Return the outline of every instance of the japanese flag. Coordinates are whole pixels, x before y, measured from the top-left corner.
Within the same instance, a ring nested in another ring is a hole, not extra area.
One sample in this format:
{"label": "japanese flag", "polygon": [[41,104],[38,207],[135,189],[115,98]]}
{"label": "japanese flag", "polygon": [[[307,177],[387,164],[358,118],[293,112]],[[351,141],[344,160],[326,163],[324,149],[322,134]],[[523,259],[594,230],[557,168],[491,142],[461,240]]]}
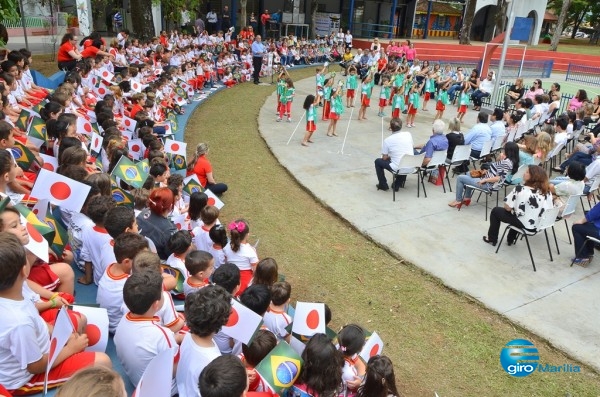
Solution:
{"label": "japanese flag", "polygon": [[255,333],[260,327],[262,323],[262,317],[246,307],[235,299],[232,299],[232,307],[228,322],[222,328],[223,333],[247,345],[252,339]]}
{"label": "japanese flag", "polygon": [[177,353],[177,346],[172,348],[161,351],[153,358],[147,366],[141,378],[134,394],[137,397],[171,396],[172,378],[174,358]]}
{"label": "japanese flag", "polygon": [[94,132],[93,128],[90,122],[83,117],[78,117],[77,120],[77,133],[89,136]]}
{"label": "japanese flag", "polygon": [[325,314],[325,308],[323,303],[317,303],[297,302],[294,319],[292,327],[292,332],[303,336],[311,336],[317,333],[326,333]]}
{"label": "japanese flag", "polygon": [[122,121],[122,125],[126,130],[134,132],[137,124],[137,121],[126,116],[123,116]]}
{"label": "japanese flag", "polygon": [[34,206],[33,205],[32,211],[36,218],[42,222],[45,222],[46,215],[48,211],[49,202],[50,201],[45,199],[43,200],[38,200]]}
{"label": "japanese flag", "polygon": [[73,325],[67,313],[67,309],[64,305],[59,311],[57,317],[50,340],[50,347],[47,360],[47,365],[44,383],[46,387],[48,374],[54,362],[66,344],[74,330]]}
{"label": "japanese flag", "polygon": [[370,337],[369,336],[362,350],[359,355],[366,363],[373,356],[381,354],[384,346],[383,342],[377,333],[378,332],[373,332]]}
{"label": "japanese flag", "polygon": [[101,71],[101,78],[108,83],[112,83],[113,77],[114,79],[114,74],[105,69]]}
{"label": "japanese flag", "polygon": [[131,86],[131,90],[137,93],[140,93],[142,89],[142,86],[140,82],[130,80]]}
{"label": "japanese flag", "polygon": [[208,196],[208,198],[207,205],[211,205],[216,207],[220,210],[222,207],[223,209],[224,204],[218,197],[218,196],[213,193],[210,189],[205,189],[204,193]]}
{"label": "japanese flag", "polygon": [[49,199],[52,204],[60,206],[62,209],[71,210],[76,212],[80,212],[90,190],[90,186],[84,184],[63,176],[44,169],[41,169],[31,192],[31,196],[38,199]]}
{"label": "japanese flag", "polygon": [[171,220],[174,224],[178,230],[189,230],[189,221],[187,220],[187,216],[184,214],[173,217]]}
{"label": "japanese flag", "polygon": [[122,130],[120,134],[128,140],[133,139],[133,132],[128,130]]}
{"label": "japanese flag", "polygon": [[182,142],[173,140],[171,139],[167,139],[165,140],[165,144],[164,151],[167,153],[176,154],[185,156],[186,154],[187,143]]}
{"label": "japanese flag", "polygon": [[26,229],[29,236],[29,242],[25,246],[26,249],[33,254],[38,258],[45,262],[49,262],[49,243],[35,227],[35,226],[27,221],[26,218],[21,215],[21,223],[26,226]]}
{"label": "japanese flag", "polygon": [[183,106],[188,103],[187,102],[185,99],[179,96],[176,96],[174,99],[177,105],[182,106]]}
{"label": "japanese flag", "polygon": [[91,139],[90,144],[90,151],[95,154],[98,155],[101,153],[103,141],[103,137],[99,134],[95,132],[94,132]]}
{"label": "japanese flag", "polygon": [[95,96],[99,98],[104,98],[105,95],[109,93],[109,90],[102,84],[98,85],[100,86],[95,86],[92,90]]}
{"label": "japanese flag", "polygon": [[173,133],[172,127],[170,122],[166,121],[164,125],[165,129],[165,135],[172,135]]}
{"label": "japanese flag", "polygon": [[40,156],[44,162],[43,168],[49,171],[54,172],[55,172],[58,167],[58,161],[55,157],[40,153]]}
{"label": "japanese flag", "polygon": [[109,335],[109,323],[107,311],[105,308],[99,308],[95,307],[74,305],[72,310],[81,313],[87,317],[87,325],[85,331],[88,337],[89,342],[88,347],[84,350],[88,351],[99,352],[105,352]]}
{"label": "japanese flag", "polygon": [[145,150],[145,148],[142,142],[142,139],[138,138],[136,139],[132,139],[128,141],[129,153],[133,158],[134,160],[138,160],[142,158]]}

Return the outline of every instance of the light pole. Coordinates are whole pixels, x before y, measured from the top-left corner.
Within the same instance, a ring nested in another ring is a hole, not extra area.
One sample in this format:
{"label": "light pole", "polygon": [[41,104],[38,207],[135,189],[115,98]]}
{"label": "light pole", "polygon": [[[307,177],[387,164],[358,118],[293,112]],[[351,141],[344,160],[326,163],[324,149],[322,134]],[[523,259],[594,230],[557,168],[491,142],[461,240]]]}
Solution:
{"label": "light pole", "polygon": [[501,55],[497,74],[494,86],[494,93],[497,93],[499,87],[503,72],[509,40],[514,21],[514,0],[505,0],[509,4],[508,21],[503,42]]}

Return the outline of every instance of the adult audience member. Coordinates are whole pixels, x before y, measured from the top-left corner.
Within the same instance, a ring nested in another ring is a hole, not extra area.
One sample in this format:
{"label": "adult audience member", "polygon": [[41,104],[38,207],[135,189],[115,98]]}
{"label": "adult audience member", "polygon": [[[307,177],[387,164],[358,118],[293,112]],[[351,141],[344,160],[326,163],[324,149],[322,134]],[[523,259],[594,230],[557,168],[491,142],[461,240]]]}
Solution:
{"label": "adult audience member", "polygon": [[[474,158],[479,158],[484,144],[491,139],[492,132],[488,124],[488,115],[484,112],[479,112],[477,119],[477,124],[471,128],[465,137],[465,144],[471,144],[471,149],[470,156]],[[455,172],[460,173],[468,172],[468,160],[460,166],[456,167]]]}
{"label": "adult audience member", "polygon": [[207,12],[206,18],[208,26],[208,33],[212,35],[212,34],[216,33],[218,17],[217,15],[212,8],[210,8],[208,14]]}
{"label": "adult audience member", "polygon": [[[385,191],[389,190],[389,186],[384,171],[387,170],[394,172],[399,170],[398,165],[401,159],[405,155],[412,155],[414,150],[413,147],[413,139],[411,133],[406,131],[401,131],[402,127],[402,121],[398,118],[391,119],[389,128],[392,132],[392,135],[385,139],[382,145],[382,157],[375,160],[375,169],[378,180],[377,189]],[[393,187],[396,191],[404,184],[406,176],[397,176],[396,183]]]}
{"label": "adult audience member", "polygon": [[450,132],[446,136],[448,141],[447,158],[447,162],[450,162],[453,156],[454,151],[457,145],[464,145],[464,136],[460,130],[461,128],[461,121],[457,118],[453,118],[449,123],[448,127]]}
{"label": "adult audience member", "polygon": [[348,29],[344,37],[344,42],[346,47],[352,48],[353,46],[353,35],[352,35],[350,30]]}
{"label": "adult audience member", "polygon": [[499,108],[495,108],[493,112],[490,117],[492,123],[490,125],[491,135],[491,139],[494,143],[498,137],[504,137],[506,134],[506,128],[503,120],[504,116],[504,112]]}
{"label": "adult audience member", "polygon": [[202,19],[200,14],[198,14],[198,16],[194,24],[195,33],[198,35],[199,35],[205,31],[205,24],[203,19]]}
{"label": "adult audience member", "polygon": [[516,79],[514,84],[510,86],[507,92],[504,97],[504,112],[508,111],[509,107],[523,97],[525,90],[523,84],[523,78],[520,77]]}
{"label": "adult audience member", "polygon": [[581,220],[573,223],[572,228],[575,252],[576,257],[573,259],[573,263],[586,268],[593,258],[594,252],[594,242],[587,241],[587,235],[600,240],[600,203],[598,203],[588,212],[584,216]]}
{"label": "adult audience member", "polygon": [[427,142],[423,145],[415,146],[415,154],[425,153],[425,157],[421,166],[426,167],[429,163],[433,155],[434,151],[442,151],[447,150],[449,145],[448,140],[444,135],[444,131],[446,127],[445,123],[442,120],[438,119],[433,122],[432,127],[432,131],[433,133]]}
{"label": "adult audience member", "polygon": [[76,45],[77,39],[73,33],[66,33],[62,38],[60,47],[57,54],[58,68],[62,70],[70,71],[74,69],[77,62],[83,58]]}
{"label": "adult audience member", "polygon": [[[552,196],[550,192],[548,177],[544,169],[537,165],[529,165],[523,177],[523,185],[517,185],[504,200],[504,206],[492,209],[490,216],[490,223],[487,236],[483,236],[483,241],[494,246],[497,244],[500,226],[502,222],[531,231],[535,231],[539,219],[544,212],[553,207]],[[507,238],[507,243],[509,246],[516,243],[519,233],[511,229],[508,233]]]}
{"label": "adult audience member", "polygon": [[168,217],[173,210],[174,206],[174,195],[170,188],[165,187],[153,189],[148,198],[147,206],[136,218],[140,234],[150,239],[155,245],[158,254],[161,259],[166,260],[172,252],[169,248],[168,242],[171,235],[177,231],[176,227]]}
{"label": "adult audience member", "polygon": [[231,26],[231,17],[229,9],[227,5],[225,5],[222,12],[221,17],[221,29],[225,32],[227,32]]}
{"label": "adult audience member", "polygon": [[544,91],[542,87],[542,81],[539,79],[535,79],[537,80],[534,80],[533,84],[528,91],[524,94],[524,99],[529,99],[533,101],[536,95],[540,95],[544,94]]}
{"label": "adult audience member", "polygon": [[188,175],[196,174],[202,186],[210,190],[215,194],[219,195],[228,190],[228,186],[223,183],[217,183],[213,175],[211,162],[206,157],[209,150],[207,143],[199,143],[196,148],[194,159],[189,163],[188,170]]}
{"label": "adult audience member", "polygon": [[266,52],[266,48],[262,42],[261,36],[257,35],[251,46],[252,55],[253,63],[253,80],[254,84],[260,84],[259,78],[262,65],[263,56],[264,56]]}
{"label": "adult audience member", "polygon": [[486,78],[480,81],[478,88],[473,92],[471,96],[474,106],[474,110],[479,111],[481,108],[483,98],[489,97],[491,95],[494,88],[495,74],[493,71],[488,71]]}
{"label": "adult audience member", "polygon": [[574,97],[569,101],[568,108],[569,111],[575,111],[577,110],[584,105],[584,103],[588,101],[587,92],[583,89],[579,89],[576,93]]}
{"label": "adult audience member", "polygon": [[261,34],[266,37],[267,24],[271,17],[268,11],[268,9],[265,9],[263,13],[260,17],[261,29]]}

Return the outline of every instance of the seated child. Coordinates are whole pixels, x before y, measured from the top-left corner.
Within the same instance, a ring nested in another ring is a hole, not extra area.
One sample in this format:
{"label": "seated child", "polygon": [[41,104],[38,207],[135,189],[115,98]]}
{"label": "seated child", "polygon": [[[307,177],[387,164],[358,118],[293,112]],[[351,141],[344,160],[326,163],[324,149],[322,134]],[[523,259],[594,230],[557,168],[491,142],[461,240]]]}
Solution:
{"label": "seated child", "polygon": [[114,333],[123,316],[122,306],[123,304],[123,287],[131,272],[133,259],[140,252],[149,248],[146,239],[142,236],[138,234],[128,232],[122,234],[115,239],[114,244],[114,253],[116,258],[116,262],[107,267],[98,284],[98,288],[96,301],[102,307],[107,309],[109,320],[109,332]]}
{"label": "seated child", "polygon": [[168,243],[168,249],[173,253],[166,259],[166,264],[171,267],[177,269],[187,280],[188,274],[185,264],[185,259],[187,254],[192,251],[192,236],[188,230],[179,230],[170,236]]}
{"label": "seated child", "polygon": [[194,228],[192,232],[194,236],[194,242],[197,250],[209,251],[213,244],[213,242],[209,236],[210,229],[216,224],[219,216],[220,211],[217,207],[210,205],[206,205],[200,212],[200,219],[202,220],[203,226]]}
{"label": "seated child", "polygon": [[338,334],[338,340],[339,348],[344,359],[344,365],[342,371],[342,380],[345,393],[350,396],[354,396],[365,374],[366,368],[364,363],[358,355],[362,349],[365,343],[365,333],[362,327],[355,324],[350,324],[343,327]]}
{"label": "seated child", "polygon": [[[159,272],[149,269],[145,269],[134,273],[127,280],[123,288],[123,299],[129,311],[120,322],[115,332],[114,340],[117,354],[127,374],[133,385],[137,385],[147,366],[156,355],[165,350],[172,349],[175,357],[178,351],[176,342],[172,332],[159,324],[155,316],[161,304],[162,294],[162,277]],[[176,387],[175,381],[172,388]]]}
{"label": "seated child", "polygon": [[[134,211],[130,208],[125,206],[116,206],[107,211],[104,217],[104,227],[112,239],[105,243],[102,249],[100,262],[102,267],[106,268],[116,261],[113,248],[115,239],[123,233],[128,232],[138,234],[138,229]],[[147,239],[150,248],[152,249],[151,240]]]}
{"label": "seated child", "polygon": [[184,338],[180,348],[180,359],[176,375],[179,397],[194,397],[199,395],[198,381],[201,373],[206,366],[221,354],[213,339],[214,335],[227,323],[231,310],[231,295],[220,286],[208,286],[186,296],[185,307],[185,315],[190,331]]}
{"label": "seated child", "polygon": [[86,397],[127,397],[123,380],[119,373],[111,369],[102,366],[87,368],[79,371],[65,383],[61,387],[56,393],[56,397],[69,397],[80,396],[82,390],[86,390]]}
{"label": "seated child", "polygon": [[242,344],[242,349],[243,353],[241,359],[246,368],[249,373],[254,373],[249,385],[249,391],[255,391],[259,392],[270,391],[270,387],[264,381],[254,370],[254,369],[268,354],[277,345],[278,341],[275,335],[271,332],[267,330],[261,329],[256,334],[249,345]]}
{"label": "seated child", "polygon": [[196,383],[198,383],[200,395],[204,397],[219,397],[223,396],[234,397],[243,397],[247,396],[248,385],[246,371],[240,359],[234,356],[227,355],[218,357],[208,364],[202,371]]}
{"label": "seated child", "polygon": [[359,397],[384,396],[391,396],[393,397],[401,395],[397,388],[393,365],[392,361],[387,356],[375,355],[368,360],[366,368],[366,373],[364,381],[359,388],[356,396]]}
{"label": "seated child", "polygon": [[278,272],[278,266],[276,261],[272,258],[268,257],[263,259],[259,261],[254,272],[251,284],[262,284],[266,285],[270,287],[276,282],[277,282],[279,277]]}
{"label": "seated child", "polygon": [[111,238],[104,226],[104,216],[108,211],[116,206],[116,204],[111,196],[97,196],[90,199],[87,208],[87,215],[94,223],[93,227],[84,229],[81,234],[82,246],[80,254],[81,259],[85,261],[85,274],[77,280],[79,283],[87,285],[93,282],[98,284],[106,268],[102,264],[100,260],[104,246],[110,243]]}
{"label": "seated child", "polygon": [[[0,268],[0,313],[3,319],[0,323],[0,383],[13,395],[35,394],[43,387],[50,349],[50,333],[47,325],[39,315],[33,303],[22,295],[23,286],[30,268],[24,247],[16,236],[10,233],[2,232],[0,236],[0,256],[3,260],[3,264]],[[83,352],[88,345],[87,335],[74,333],[56,358],[48,377],[48,387],[53,388],[59,386],[81,368],[96,365],[111,366],[110,358],[104,353]]]}
{"label": "seated child", "polygon": [[226,231],[223,225],[219,224],[216,224],[210,228],[209,235],[212,245],[208,251],[212,255],[215,260],[215,269],[218,269],[222,265],[226,263],[225,256],[223,249],[228,243],[228,239]]}
{"label": "seated child", "polygon": [[[223,287],[228,292],[233,295],[239,290],[240,284],[240,272],[238,267],[230,263],[226,263],[215,270],[212,276],[212,282],[216,285]],[[228,354],[239,355],[242,351],[242,343],[239,341],[227,335],[222,331],[219,331],[213,338],[222,354]]]}
{"label": "seated child", "polygon": [[276,282],[271,288],[271,302],[269,307],[263,318],[265,326],[276,335],[279,340],[284,340],[289,343],[291,334],[285,328],[292,322],[292,318],[285,311],[290,300],[291,290],[291,285],[285,281],[281,282]]}
{"label": "seated child", "polygon": [[211,254],[205,251],[195,250],[190,252],[189,252],[185,258],[185,267],[189,276],[185,280],[183,289],[186,296],[191,293],[209,285],[209,279],[214,270],[214,260]]}

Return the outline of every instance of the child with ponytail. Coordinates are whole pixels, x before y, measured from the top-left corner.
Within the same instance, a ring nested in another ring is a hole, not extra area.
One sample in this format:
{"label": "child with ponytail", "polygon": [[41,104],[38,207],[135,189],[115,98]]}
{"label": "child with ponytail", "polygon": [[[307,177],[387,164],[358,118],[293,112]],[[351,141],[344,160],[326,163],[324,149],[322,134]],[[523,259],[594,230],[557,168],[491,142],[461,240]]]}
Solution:
{"label": "child with ponytail", "polygon": [[240,270],[240,288],[236,294],[237,297],[246,289],[253,275],[255,269],[259,261],[257,255],[255,248],[248,243],[249,226],[245,220],[241,219],[237,219],[229,224],[228,228],[230,235],[229,243],[224,247],[223,251],[227,262],[235,264]]}

